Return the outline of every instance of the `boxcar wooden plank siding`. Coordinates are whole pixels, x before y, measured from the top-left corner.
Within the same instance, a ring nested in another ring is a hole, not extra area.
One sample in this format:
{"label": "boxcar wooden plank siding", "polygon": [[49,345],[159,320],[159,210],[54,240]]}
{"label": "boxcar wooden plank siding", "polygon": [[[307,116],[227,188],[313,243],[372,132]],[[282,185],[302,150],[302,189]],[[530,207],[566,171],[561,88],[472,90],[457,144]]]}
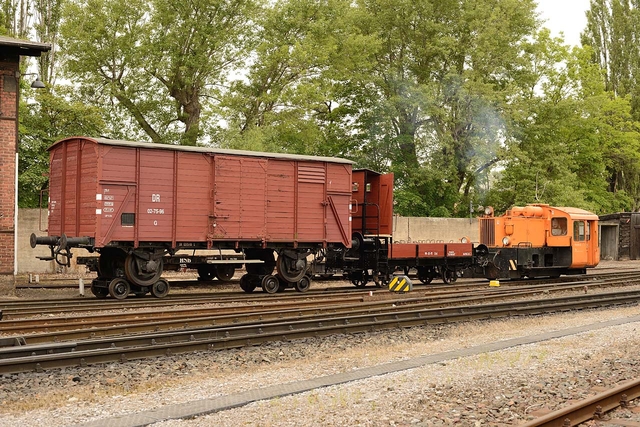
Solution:
{"label": "boxcar wooden plank siding", "polygon": [[87,236],[94,238],[96,247],[100,248],[114,241],[131,243],[134,247],[145,243],[164,242],[186,247],[216,246],[216,242],[285,242],[296,246],[300,241],[315,244],[340,243],[350,246],[351,226],[349,206],[352,183],[351,162],[344,159],[186,147],[80,137],[59,141],[50,148],[51,166],[50,188],[51,204],[49,235]]}
{"label": "boxcar wooden plank siding", "polygon": [[189,153],[178,153],[177,206],[176,230],[179,230],[178,241],[206,241],[209,225],[208,216],[213,207],[213,203],[211,190],[212,186],[212,170],[213,164],[210,158],[202,155],[189,155]]}
{"label": "boxcar wooden plank siding", "polygon": [[238,236],[239,239],[259,240],[266,236],[266,222],[265,217],[266,203],[265,199],[266,193],[266,173],[265,169],[266,165],[259,160],[247,159],[241,159],[241,174],[242,178],[241,182],[240,191],[243,196],[240,200],[240,220],[241,224]]}
{"label": "boxcar wooden plank siding", "polygon": [[271,240],[280,241],[292,240],[294,233],[294,229],[295,223],[294,219],[295,211],[292,201],[295,200],[295,185],[294,181],[295,173],[295,163],[287,161],[269,162],[269,165],[266,181],[267,189],[267,238]]}
{"label": "boxcar wooden plank siding", "polygon": [[92,195],[97,187],[97,179],[96,172],[98,165],[96,150],[89,148],[85,150],[83,145],[82,154],[82,163],[80,171],[81,179],[80,197],[81,201],[80,207],[81,211],[80,216],[80,225],[78,235],[86,235],[94,230],[96,226],[96,219],[95,210],[98,206],[98,201],[93,197],[85,197],[85,195]]}
{"label": "boxcar wooden plank siding", "polygon": [[139,196],[138,207],[139,216],[138,229],[138,241],[171,241],[173,236],[174,194],[174,179],[175,173],[173,152],[167,152],[159,151],[145,151],[140,154],[139,166],[138,189]]}

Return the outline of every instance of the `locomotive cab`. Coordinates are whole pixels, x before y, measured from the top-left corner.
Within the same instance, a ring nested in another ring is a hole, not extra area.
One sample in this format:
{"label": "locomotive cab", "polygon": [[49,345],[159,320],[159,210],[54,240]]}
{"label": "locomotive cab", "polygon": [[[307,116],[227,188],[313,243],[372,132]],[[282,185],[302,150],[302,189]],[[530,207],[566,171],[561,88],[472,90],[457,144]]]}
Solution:
{"label": "locomotive cab", "polygon": [[544,204],[533,204],[523,207],[513,207],[502,216],[494,217],[490,209],[479,222],[481,242],[488,249],[483,261],[479,266],[482,275],[487,278],[557,277],[563,274],[585,274],[587,268],[595,267],[599,261],[598,230],[598,216],[582,209],[566,207],[554,207]]}

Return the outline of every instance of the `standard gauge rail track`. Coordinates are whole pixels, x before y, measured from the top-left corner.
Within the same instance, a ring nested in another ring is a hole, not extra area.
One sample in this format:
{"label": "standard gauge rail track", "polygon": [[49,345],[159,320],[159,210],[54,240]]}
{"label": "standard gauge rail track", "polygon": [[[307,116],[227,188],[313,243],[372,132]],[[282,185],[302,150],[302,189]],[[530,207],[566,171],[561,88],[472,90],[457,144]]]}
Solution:
{"label": "standard gauge rail track", "polygon": [[[0,334],[31,334],[25,337],[8,337],[5,346],[27,341],[32,343],[115,335],[125,333],[136,333],[163,330],[179,329],[189,326],[217,324],[227,324],[249,319],[281,318],[286,313],[296,312],[301,315],[323,311],[355,310],[367,307],[399,305],[425,308],[469,304],[518,298],[533,298],[537,295],[547,295],[553,293],[583,291],[593,288],[603,288],[635,283],[616,279],[606,281],[596,280],[572,282],[561,285],[538,285],[525,287],[519,286],[499,288],[462,287],[457,291],[414,293],[402,295],[379,291],[374,295],[361,292],[323,294],[322,298],[306,298],[293,293],[289,298],[274,300],[267,298],[259,298],[252,301],[244,300],[245,304],[225,304],[229,299],[181,300],[172,307],[162,307],[141,311],[128,309],[120,311],[101,312],[95,308],[87,314],[79,314],[72,308],[72,314],[54,316],[50,313],[44,317],[32,317],[29,310],[14,308],[14,312],[0,323]],[[43,314],[42,308],[32,308],[36,313]]]}
{"label": "standard gauge rail track", "polygon": [[[100,303],[91,305],[91,310],[83,306],[78,309],[76,303],[55,303],[48,311],[42,306],[43,302],[30,305],[10,308],[0,323],[0,333],[24,334],[42,331],[57,332],[68,330],[92,328],[117,324],[128,324],[154,321],[163,322],[170,319],[176,322],[188,322],[200,318],[212,316],[251,316],[258,312],[284,310],[291,309],[320,308],[332,305],[362,302],[369,295],[374,295],[356,291],[346,294],[339,292],[307,297],[294,294],[287,298],[275,300],[264,298],[251,299],[217,298],[176,299],[176,303],[169,307],[163,299],[161,305],[152,309],[144,306],[145,311],[134,311],[132,306],[120,303],[114,307]],[[538,285],[527,287],[508,287],[497,290],[492,290],[485,287],[461,287],[457,290],[435,291],[427,292],[422,295],[412,294],[401,296],[396,296],[387,292],[377,291],[375,298],[383,299],[383,304],[416,304],[426,302],[442,304],[459,304],[469,301],[494,300],[510,296],[521,297],[538,294],[582,289],[586,286],[593,287],[615,286],[617,281],[580,281],[560,286]],[[54,313],[63,313],[65,309],[72,313],[54,316]],[[245,304],[232,304],[241,301]],[[116,311],[117,307],[126,310]],[[110,308],[108,314],[103,311]]]}
{"label": "standard gauge rail track", "polygon": [[[328,298],[321,301],[307,301],[246,306],[203,308],[191,308],[162,311],[109,314],[97,314],[89,318],[85,316],[73,318],[69,317],[38,319],[20,319],[0,323],[0,332],[37,332],[27,336],[8,338],[8,343],[14,342],[31,344],[48,342],[111,336],[135,333],[182,329],[189,327],[232,324],[241,322],[300,317],[315,314],[366,313],[376,310],[392,310],[398,306],[418,308],[424,309],[487,302],[546,293],[544,289],[519,290],[491,291],[478,292],[472,295],[467,292],[459,295],[441,294],[407,298],[398,298],[377,300],[363,297],[343,298]],[[44,329],[48,332],[36,333]]]}
{"label": "standard gauge rail track", "polygon": [[341,333],[352,333],[474,320],[559,312],[572,310],[634,304],[640,299],[640,290],[593,294],[546,299],[433,308],[395,306],[369,307],[368,312],[338,313],[322,313],[300,316],[298,312],[286,314],[281,318],[270,320],[265,319],[237,324],[205,327],[113,337],[32,345],[18,345],[0,349],[0,373],[11,373],[118,361],[122,361],[197,351],[208,351],[234,348],[280,340],[289,340],[307,337],[318,337]]}
{"label": "standard gauge rail track", "polygon": [[[577,426],[589,420],[600,420],[605,413],[612,411],[620,407],[627,407],[629,402],[640,397],[640,379],[637,379],[625,382],[611,389],[569,405],[566,407],[530,421],[520,427],[568,427]],[[626,423],[617,423],[612,419],[612,425],[637,425],[636,423],[632,424]]]}
{"label": "standard gauge rail track", "polygon": [[[184,305],[197,305],[211,303],[227,304],[238,303],[253,303],[257,301],[271,301],[276,297],[259,292],[251,295],[236,291],[217,291],[205,293],[176,294],[164,299],[150,298],[130,298],[126,300],[118,300],[76,297],[70,298],[11,301],[0,301],[0,318],[4,320],[69,312],[78,313],[109,310],[170,307]],[[531,287],[548,287],[549,291],[553,291],[551,284],[559,290],[564,290],[566,286],[594,286],[602,280],[602,286],[615,286],[626,281],[640,281],[640,273],[632,272],[621,272],[574,277],[565,277],[557,279],[506,281],[501,289],[516,289],[525,290]],[[342,294],[347,299],[356,295],[361,295],[380,291],[376,288],[355,289],[351,286],[346,287],[315,289],[303,294],[290,292],[278,293],[277,301],[295,301],[327,298],[333,295]],[[486,292],[487,281],[474,281],[462,283],[441,285],[418,285],[413,289],[417,292],[423,291],[435,295],[448,293],[452,295],[473,291]]]}

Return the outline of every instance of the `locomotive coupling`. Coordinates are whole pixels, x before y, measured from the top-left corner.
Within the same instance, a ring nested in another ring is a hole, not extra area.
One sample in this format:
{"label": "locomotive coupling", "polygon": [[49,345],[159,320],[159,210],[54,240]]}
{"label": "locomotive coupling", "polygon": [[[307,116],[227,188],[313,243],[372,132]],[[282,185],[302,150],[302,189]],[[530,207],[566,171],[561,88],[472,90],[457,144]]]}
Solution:
{"label": "locomotive coupling", "polygon": [[30,245],[33,249],[38,245],[56,246],[63,249],[67,249],[72,247],[76,247],[87,246],[91,244],[91,239],[88,237],[76,237],[68,238],[64,233],[60,236],[37,236],[33,232],[30,237]]}
{"label": "locomotive coupling", "polygon": [[30,246],[35,249],[37,245],[41,245],[56,246],[59,244],[60,236],[43,236],[37,237],[35,233],[32,233],[30,237]]}
{"label": "locomotive coupling", "polygon": [[72,254],[70,249],[73,247],[91,246],[91,238],[87,237],[76,237],[68,238],[64,233],[60,236],[42,236],[38,237],[33,232],[30,237],[30,244],[33,249],[38,245],[48,245],[52,253],[50,257],[37,257],[43,260],[55,260],[59,265],[70,266],[70,261]]}

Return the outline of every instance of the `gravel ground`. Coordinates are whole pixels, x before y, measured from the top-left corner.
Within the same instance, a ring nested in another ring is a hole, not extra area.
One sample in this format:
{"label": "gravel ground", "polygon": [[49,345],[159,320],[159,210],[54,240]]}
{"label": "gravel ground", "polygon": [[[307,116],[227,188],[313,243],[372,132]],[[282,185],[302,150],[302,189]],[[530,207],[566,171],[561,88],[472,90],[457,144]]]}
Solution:
{"label": "gravel ground", "polygon": [[[280,343],[213,353],[200,353],[156,359],[150,362],[130,362],[0,377],[0,417],[3,426],[66,426],[102,418],[239,392],[261,387],[333,374],[367,366],[522,336],[640,314],[640,307],[634,307],[429,327]],[[541,408],[556,409],[568,400],[582,398],[596,386],[609,387],[621,381],[640,377],[638,324],[626,324],[575,336],[488,353],[262,402],[189,420],[175,420],[156,423],[155,427],[233,425],[294,426],[302,425],[419,426],[480,426],[517,425]]]}

